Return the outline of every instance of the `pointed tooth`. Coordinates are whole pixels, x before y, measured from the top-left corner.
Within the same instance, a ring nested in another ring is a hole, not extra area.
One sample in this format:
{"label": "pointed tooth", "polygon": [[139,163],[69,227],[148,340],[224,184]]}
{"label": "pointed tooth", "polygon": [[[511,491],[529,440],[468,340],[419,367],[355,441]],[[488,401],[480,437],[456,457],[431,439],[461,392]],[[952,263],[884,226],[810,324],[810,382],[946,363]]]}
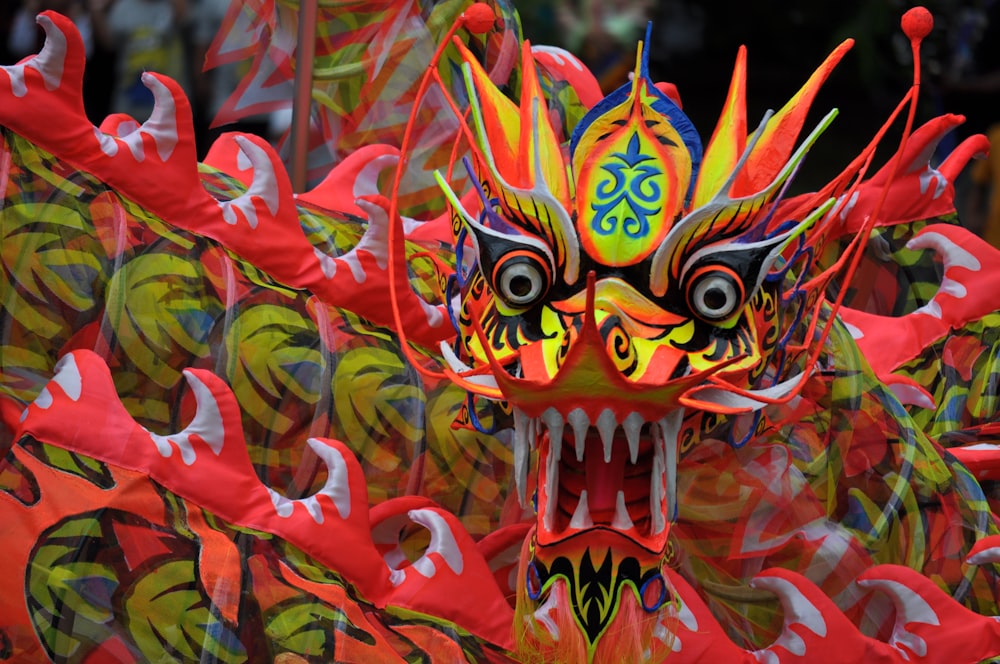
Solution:
{"label": "pointed tooth", "polygon": [[515,446],[515,460],[514,464],[516,489],[519,503],[522,508],[526,507],[526,493],[528,457],[528,453],[527,449],[520,446]]}
{"label": "pointed tooth", "polygon": [[664,512],[663,498],[665,493],[666,475],[666,467],[665,460],[666,456],[663,432],[663,420],[651,426],[654,444],[654,452],[651,476],[650,497],[651,535],[658,535],[666,528],[666,516]]}
{"label": "pointed tooth", "polygon": [[[307,444],[324,464],[327,470],[328,476],[323,488],[314,495],[324,495],[333,502],[339,517],[344,520],[349,519],[354,507],[351,494],[350,475],[351,468],[345,459],[344,455],[339,449],[316,438],[308,438]],[[323,524],[323,510],[314,497],[311,504],[315,509],[309,509],[317,523]],[[185,373],[185,377],[193,377],[193,374]]]}
{"label": "pointed tooth", "polygon": [[627,439],[631,463],[636,464],[638,457],[640,435],[641,429],[645,422],[642,416],[635,412],[633,412],[626,417],[622,425]]}
{"label": "pointed tooth", "polygon": [[578,505],[570,522],[570,527],[575,529],[590,528],[594,525],[590,514],[587,493],[585,488],[581,493]]}
{"label": "pointed tooth", "polygon": [[[13,96],[20,99],[29,93],[24,75],[27,69],[33,69],[42,75],[46,90],[53,91],[61,87],[66,68],[68,51],[70,43],[65,34],[47,16],[38,16],[35,22],[45,30],[45,39],[41,52],[25,59],[19,64],[1,67],[0,70],[8,74]],[[83,57],[82,47],[80,37],[76,34],[73,45],[73,51],[78,51],[79,57]]]}
{"label": "pointed tooth", "polygon": [[629,530],[635,526],[629,515],[623,491],[619,490],[616,496],[616,505],[614,514],[611,525],[618,530]]}
{"label": "pointed tooth", "polygon": [[[676,455],[676,443],[670,443],[667,448],[668,454],[665,464],[665,470],[666,480],[665,491],[667,503],[668,518],[672,521],[675,521],[678,515],[677,491],[676,470],[677,466]],[[671,450],[673,450],[674,454],[670,454]]]}
{"label": "pointed tooth", "polygon": [[553,408],[549,407],[541,416],[541,420],[547,428],[549,432],[549,453],[555,455],[556,461],[559,461],[561,456],[562,439],[565,423],[560,413]]}
{"label": "pointed tooth", "polygon": [[516,489],[519,502],[523,509],[526,505],[526,491],[528,467],[530,448],[531,419],[515,406],[513,410],[514,418],[514,469]]}
{"label": "pointed tooth", "polygon": [[671,419],[671,426],[669,430],[664,429],[665,450],[666,454],[665,461],[666,483],[665,488],[669,512],[668,516],[672,521],[676,519],[678,511],[677,492],[677,470],[679,437],[683,416],[683,410],[678,410]]}
{"label": "pointed tooth", "polygon": [[[658,450],[658,453],[654,455],[652,467],[650,494],[651,535],[659,535],[664,530],[666,523],[666,519],[663,512],[662,499],[664,493],[665,473],[662,452]],[[657,445],[659,448],[659,441]]]}
{"label": "pointed tooth", "polygon": [[566,420],[574,430],[576,458],[578,462],[582,462],[584,458],[587,430],[590,424],[589,419],[585,412],[582,409],[578,408],[570,412]]}
{"label": "pointed tooth", "polygon": [[676,479],[677,469],[678,441],[683,419],[684,410],[681,408],[674,411],[660,421],[663,441],[663,454],[665,482],[665,493],[667,501],[668,517],[672,520],[676,518],[678,509],[677,500],[677,483]]}
{"label": "pointed tooth", "polygon": [[613,413],[610,409],[604,409],[598,418],[596,424],[602,442],[604,454],[604,463],[610,463],[612,454],[614,435],[617,425],[617,421]]}
{"label": "pointed tooth", "polygon": [[543,524],[547,530],[551,532],[554,526],[555,517],[558,501],[557,492],[559,473],[559,465],[558,460],[555,455],[551,453],[547,455],[546,468],[546,481],[545,485],[546,497],[545,511],[543,517]]}
{"label": "pointed tooth", "polygon": [[531,419],[525,413],[515,406],[513,409],[515,444],[522,442],[527,445],[530,445],[529,438],[531,423]]}

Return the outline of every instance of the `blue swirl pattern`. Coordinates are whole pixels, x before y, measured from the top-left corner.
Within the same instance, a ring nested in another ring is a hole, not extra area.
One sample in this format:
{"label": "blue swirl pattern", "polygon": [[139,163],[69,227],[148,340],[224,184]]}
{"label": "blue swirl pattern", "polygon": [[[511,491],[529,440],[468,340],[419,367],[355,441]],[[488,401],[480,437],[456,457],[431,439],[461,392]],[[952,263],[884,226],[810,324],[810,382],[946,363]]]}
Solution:
{"label": "blue swirl pattern", "polygon": [[665,172],[655,162],[655,158],[641,152],[638,132],[634,133],[629,141],[627,151],[612,153],[600,169],[611,176],[601,180],[595,189],[595,201],[590,205],[595,214],[591,222],[591,229],[599,235],[608,236],[619,232],[619,225],[626,236],[632,239],[640,239],[649,235],[651,227],[649,218],[662,210],[662,191],[661,180]]}

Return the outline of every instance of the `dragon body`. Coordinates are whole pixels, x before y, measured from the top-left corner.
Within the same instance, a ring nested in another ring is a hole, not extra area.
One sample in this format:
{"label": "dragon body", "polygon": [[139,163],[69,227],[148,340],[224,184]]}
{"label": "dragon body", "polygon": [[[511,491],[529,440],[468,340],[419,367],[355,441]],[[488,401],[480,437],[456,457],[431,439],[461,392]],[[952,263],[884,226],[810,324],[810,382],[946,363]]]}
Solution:
{"label": "dragon body", "polygon": [[[643,43],[631,82],[605,98],[569,54],[520,44],[511,8],[441,2],[429,10],[431,49],[410,30],[413,7],[381,16],[373,48],[399,59],[399,44],[423,44],[425,64],[396,99],[385,96],[395,70],[372,71],[357,95],[349,87],[352,21],[328,35],[321,134],[335,164],[313,190],[294,195],[277,153],[261,139],[229,133],[197,164],[188,103],[175,82],[146,73],[157,107],[144,123],[116,115],[94,128],[82,110],[83,44],[69,20],[49,12],[38,18],[48,37],[41,53],[0,72],[0,177],[3,262],[0,378],[5,458],[0,468],[5,573],[0,584],[0,657],[16,661],[443,661],[978,661],[1000,653],[996,569],[1000,547],[991,492],[1000,457],[995,446],[998,255],[954,222],[953,180],[986,139],[970,138],[940,165],[928,162],[936,145],[962,119],[943,115],[912,131],[912,113],[897,152],[878,172],[869,172],[881,135],[820,192],[790,195],[792,179],[833,114],[799,141],[811,100],[849,46],[838,48],[785,106],[749,131],[744,108],[746,55],[741,50],[720,122],[708,143],[647,70]],[[930,18],[915,10],[903,20],[915,51]],[[262,87],[279,69],[258,56],[248,85]],[[277,44],[294,13],[282,6],[267,29]],[[423,98],[455,120],[420,124]],[[216,55],[246,51],[235,30],[215,45]],[[234,9],[229,21],[249,35],[252,21]]]}

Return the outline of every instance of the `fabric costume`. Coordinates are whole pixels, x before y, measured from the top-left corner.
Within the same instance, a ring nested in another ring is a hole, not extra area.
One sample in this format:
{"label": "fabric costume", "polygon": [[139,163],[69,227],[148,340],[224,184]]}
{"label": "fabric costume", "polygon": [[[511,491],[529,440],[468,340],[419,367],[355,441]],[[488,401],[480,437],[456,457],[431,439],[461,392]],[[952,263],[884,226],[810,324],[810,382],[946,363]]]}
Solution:
{"label": "fabric costume", "polygon": [[[851,44],[839,46],[787,104],[755,123],[745,113],[747,54],[741,49],[718,125],[707,141],[646,67],[648,33],[629,83],[606,96],[572,54],[522,42],[515,10],[505,3],[373,3],[319,9],[311,163],[320,184],[294,195],[276,150],[254,135],[224,134],[197,164],[189,104],[177,82],[153,72],[141,75],[156,104],[147,120],[113,116],[94,128],[82,108],[83,45],[70,20],[49,12],[38,18],[48,37],[41,53],[0,72],[0,222],[4,276],[0,313],[2,407],[0,657],[16,661],[93,662],[202,661],[298,662],[979,661],[1000,653],[997,595],[997,305],[998,255],[955,222],[953,181],[986,140],[971,136],[940,164],[928,163],[935,146],[962,121],[951,114],[914,124],[916,85],[864,151],[816,193],[788,193],[811,145],[835,131],[834,112],[803,132],[811,100]],[[291,4],[234,2],[209,56],[214,63],[254,60],[223,115],[264,112],[288,103],[297,15]],[[902,18],[915,55],[932,19],[918,8]],[[886,162],[874,161],[878,145],[896,147]],[[890,126],[902,127],[898,146],[883,136]]]}

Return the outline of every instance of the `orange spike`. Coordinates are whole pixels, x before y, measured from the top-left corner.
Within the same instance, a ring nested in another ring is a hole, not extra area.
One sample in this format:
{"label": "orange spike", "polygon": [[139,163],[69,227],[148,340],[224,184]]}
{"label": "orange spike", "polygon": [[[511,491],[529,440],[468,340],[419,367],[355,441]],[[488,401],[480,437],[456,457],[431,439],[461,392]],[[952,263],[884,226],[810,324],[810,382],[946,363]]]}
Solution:
{"label": "orange spike", "polygon": [[[522,44],[521,52],[522,58],[522,80],[519,105],[521,126],[519,146],[519,159],[522,163],[523,174],[530,178],[533,170],[530,163],[534,154],[532,129],[535,100],[539,103],[539,114],[544,113],[543,102],[540,84],[531,49],[530,43],[526,39]],[[539,134],[543,132],[548,123],[543,121],[540,116],[539,121]]]}
{"label": "orange spike", "polygon": [[[559,140],[550,120],[548,108],[538,75],[530,42],[526,41],[522,44],[522,87],[520,99],[521,124],[520,131],[520,161],[519,170],[523,181],[535,185],[536,151],[539,156],[539,164],[543,178],[556,197],[565,205],[569,205],[569,194]],[[534,115],[537,100],[537,145],[534,134]]]}
{"label": "orange spike", "polygon": [[753,194],[766,187],[785,164],[792,153],[798,136],[815,96],[831,72],[854,43],[850,38],[839,45],[816,70],[805,84],[769,122],[748,160],[735,181],[730,195],[736,198]]}
{"label": "orange spike", "polygon": [[519,185],[523,184],[517,174],[516,166],[519,162],[518,154],[523,154],[523,146],[518,143],[524,137],[518,126],[519,111],[514,102],[502,94],[489,79],[489,75],[475,57],[464,44],[456,43],[464,62],[469,66],[472,79],[482,113],[485,135],[478,138],[483,142],[487,143],[503,176],[512,180]]}
{"label": "orange spike", "polygon": [[727,98],[721,115],[705,152],[691,204],[692,208],[700,207],[709,201],[719,190],[731,173],[745,148],[747,133],[746,104],[746,67],[747,53],[745,45],[739,48]]}

